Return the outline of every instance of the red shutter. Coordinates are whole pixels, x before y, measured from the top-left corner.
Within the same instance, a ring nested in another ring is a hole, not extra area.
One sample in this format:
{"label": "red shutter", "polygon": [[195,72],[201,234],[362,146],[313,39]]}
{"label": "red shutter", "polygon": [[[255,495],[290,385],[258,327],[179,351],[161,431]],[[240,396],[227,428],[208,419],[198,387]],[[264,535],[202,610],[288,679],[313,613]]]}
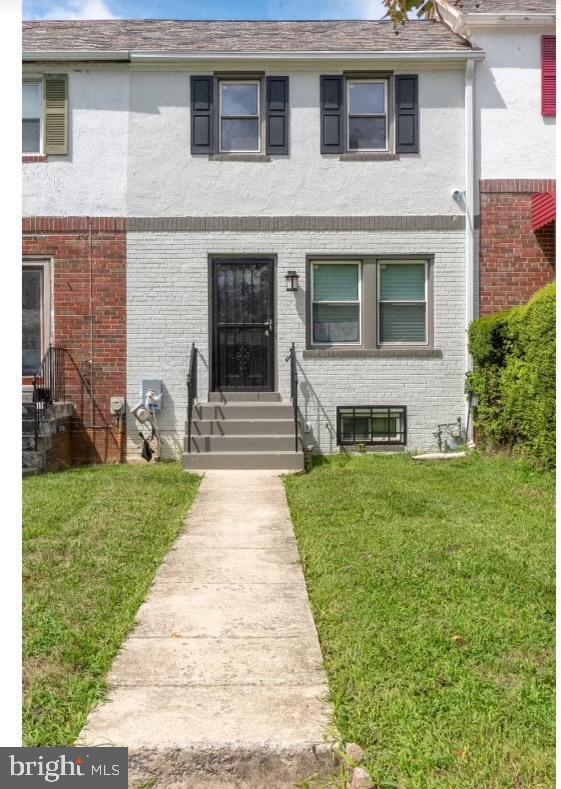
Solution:
{"label": "red shutter", "polygon": [[556,116],[556,35],[544,35],[542,38],[542,116]]}

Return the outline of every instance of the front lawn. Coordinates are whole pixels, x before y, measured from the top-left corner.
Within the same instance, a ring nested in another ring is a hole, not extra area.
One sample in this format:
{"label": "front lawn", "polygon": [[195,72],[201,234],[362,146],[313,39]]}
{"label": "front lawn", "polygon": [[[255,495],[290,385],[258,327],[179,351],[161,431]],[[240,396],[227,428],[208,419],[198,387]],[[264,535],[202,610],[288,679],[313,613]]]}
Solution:
{"label": "front lawn", "polygon": [[329,679],[337,726],[344,740],[356,742],[368,750],[366,766],[378,787],[554,787],[554,480],[551,474],[538,472],[523,463],[475,455],[464,460],[419,465],[406,456],[371,456],[335,457],[318,463],[311,473],[286,477],[285,483]]}
{"label": "front lawn", "polygon": [[23,481],[24,665],[24,746],[69,745],[77,738],[89,711],[105,692],[105,678],[121,643],[131,628],[137,611],[163,558],[180,531],[182,521],[196,493],[200,477],[185,473],[177,464],[166,463],[152,466],[89,466],[27,479]]}

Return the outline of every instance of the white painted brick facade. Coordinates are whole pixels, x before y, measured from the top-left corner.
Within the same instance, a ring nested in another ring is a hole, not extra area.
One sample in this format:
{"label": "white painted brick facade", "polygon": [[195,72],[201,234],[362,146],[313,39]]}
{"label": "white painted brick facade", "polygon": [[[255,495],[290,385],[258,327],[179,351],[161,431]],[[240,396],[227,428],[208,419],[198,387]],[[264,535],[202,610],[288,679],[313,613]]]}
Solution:
{"label": "white painted brick facade", "polygon": [[[127,351],[128,403],[133,407],[139,400],[142,378],[162,378],[166,395],[159,421],[164,441],[164,456],[178,455],[182,450],[186,412],[186,375],[191,342],[199,347],[199,399],[206,400],[209,383],[209,307],[208,256],[214,254],[259,254],[276,256],[276,342],[277,386],[286,401],[289,395],[289,370],[284,360],[291,342],[297,343],[300,384],[299,397],[303,421],[311,423],[312,432],[304,439],[327,453],[336,451],[336,405],[396,404],[408,406],[408,450],[436,447],[433,433],[437,423],[465,417],[464,385],[466,366],[465,234],[461,231],[380,231],[376,232],[274,232],[267,233],[231,232],[128,232],[127,298],[128,302]],[[340,358],[302,359],[302,352],[306,346],[306,258],[308,254],[380,255],[403,254],[434,254],[434,325],[435,347],[442,351],[442,358]],[[286,292],[284,276],[290,268],[300,273],[298,293]],[[137,431],[132,418],[129,424],[129,449],[132,455],[138,455]]]}

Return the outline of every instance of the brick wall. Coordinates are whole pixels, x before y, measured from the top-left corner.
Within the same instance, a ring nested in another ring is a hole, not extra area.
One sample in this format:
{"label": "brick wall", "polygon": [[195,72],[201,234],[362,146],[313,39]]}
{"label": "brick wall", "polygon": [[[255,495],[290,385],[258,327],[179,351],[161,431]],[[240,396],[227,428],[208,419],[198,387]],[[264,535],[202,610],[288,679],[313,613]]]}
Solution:
{"label": "brick wall", "polygon": [[76,413],[71,429],[72,463],[77,464],[120,460],[121,428],[109,411],[109,398],[114,395],[126,396],[126,220],[121,218],[57,217],[34,217],[23,219],[23,256],[45,257],[52,260],[53,343],[66,348],[66,395],[75,405]]}
{"label": "brick wall", "polygon": [[[290,390],[289,367],[285,360],[290,344],[296,342],[299,368],[299,402],[303,421],[311,426],[304,441],[325,453],[336,452],[336,405],[394,404],[408,407],[408,449],[437,447],[433,432],[438,422],[452,422],[459,416],[465,421],[466,321],[465,264],[465,233],[461,230],[416,230],[407,231],[209,232],[128,231],[128,282],[127,382],[129,403],[138,402],[142,378],[162,378],[164,397],[158,423],[162,433],[164,457],[176,456],[182,451],[186,414],[186,376],[191,342],[195,342],[200,351],[198,373],[199,399],[206,401],[209,384],[209,255],[232,254],[268,254],[276,257],[276,295],[275,362],[276,386],[288,402]],[[353,255],[434,254],[434,342],[441,355],[433,358],[304,358],[302,352],[306,346],[306,259],[306,255]],[[129,417],[129,457],[139,457],[140,446],[133,419]],[[298,292],[286,292],[285,274],[292,269],[299,274]]]}
{"label": "brick wall", "polygon": [[515,179],[511,180],[481,180],[480,185],[480,262],[479,266],[480,288],[480,315],[485,316],[527,302],[534,293],[555,278],[555,223],[551,224],[535,232],[531,229],[532,195],[537,192],[555,190],[555,181],[539,179]]}

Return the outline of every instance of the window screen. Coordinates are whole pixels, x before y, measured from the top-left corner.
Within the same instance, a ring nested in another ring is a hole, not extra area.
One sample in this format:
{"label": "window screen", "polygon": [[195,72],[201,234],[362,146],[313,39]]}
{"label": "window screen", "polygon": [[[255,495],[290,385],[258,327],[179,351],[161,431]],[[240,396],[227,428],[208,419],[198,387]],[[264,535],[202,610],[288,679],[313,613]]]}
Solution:
{"label": "window screen", "polygon": [[388,261],[379,263],[378,293],[379,335],[379,344],[427,344],[427,265],[425,261],[397,262]]}
{"label": "window screen", "polygon": [[356,262],[341,263],[333,262],[314,262],[312,266],[312,342],[321,344],[356,343],[360,342],[360,264]]}

